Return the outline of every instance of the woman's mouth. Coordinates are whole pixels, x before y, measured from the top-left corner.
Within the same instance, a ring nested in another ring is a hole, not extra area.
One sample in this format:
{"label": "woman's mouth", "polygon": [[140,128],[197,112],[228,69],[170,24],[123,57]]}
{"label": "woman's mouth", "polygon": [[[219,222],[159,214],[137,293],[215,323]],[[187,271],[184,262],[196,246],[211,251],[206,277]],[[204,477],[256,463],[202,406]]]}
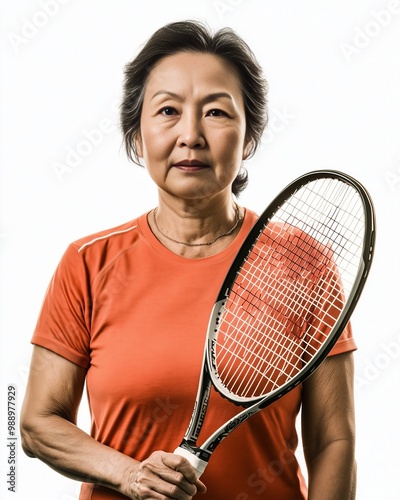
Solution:
{"label": "woman's mouth", "polygon": [[193,172],[200,171],[204,169],[209,167],[210,166],[198,160],[183,160],[172,165],[174,167],[180,170],[188,172]]}

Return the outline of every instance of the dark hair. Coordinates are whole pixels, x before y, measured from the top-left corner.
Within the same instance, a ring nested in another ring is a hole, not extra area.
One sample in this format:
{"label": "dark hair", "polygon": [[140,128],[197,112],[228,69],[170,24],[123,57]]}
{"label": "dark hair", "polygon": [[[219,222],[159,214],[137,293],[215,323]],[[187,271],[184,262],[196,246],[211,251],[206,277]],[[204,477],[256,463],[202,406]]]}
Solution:
{"label": "dark hair", "polygon": [[[140,164],[135,145],[136,138],[140,132],[140,121],[147,78],[154,65],[162,58],[179,52],[207,53],[219,56],[234,66],[238,72],[242,86],[246,119],[246,138],[251,142],[250,157],[254,154],[260,142],[262,134],[267,123],[267,84],[260,66],[248,45],[230,28],[222,28],[213,35],[206,26],[199,22],[191,21],[182,21],[168,24],[155,32],[143,47],[135,59],[126,65],[123,95],[121,106],[121,124],[126,151],[130,159],[136,163]],[[242,166],[232,186],[233,193],[237,195],[246,187],[248,180],[247,170]]]}

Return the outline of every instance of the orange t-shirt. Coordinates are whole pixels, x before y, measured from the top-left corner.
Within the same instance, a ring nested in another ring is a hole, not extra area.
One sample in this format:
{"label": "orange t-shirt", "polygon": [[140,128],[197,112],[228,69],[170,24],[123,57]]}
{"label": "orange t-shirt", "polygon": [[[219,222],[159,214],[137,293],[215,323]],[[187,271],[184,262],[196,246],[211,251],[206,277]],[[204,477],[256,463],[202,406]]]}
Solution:
{"label": "orange t-shirt", "polygon": [[[173,253],[160,244],[149,228],[146,214],[133,221],[79,240],[68,247],[49,285],[32,342],[48,349],[87,369],[87,390],[91,415],[91,435],[98,441],[138,460],[143,460],[156,450],[172,451],[180,444],[190,419],[196,394],[209,316],[220,287],[233,259],[256,219],[256,215],[247,209],[243,224],[237,237],[226,249],[216,255],[200,259],[186,259]],[[247,500],[259,498],[302,500],[307,497],[306,485],[294,454],[298,440],[295,427],[295,420],[301,405],[301,385],[242,424],[222,442],[214,453],[202,478],[208,489],[207,494],[198,497],[211,500]],[[237,407],[213,393],[200,440],[237,412]],[[99,500],[126,498],[111,489],[83,483],[80,500]],[[346,328],[331,354],[336,354],[356,349],[350,328]]]}

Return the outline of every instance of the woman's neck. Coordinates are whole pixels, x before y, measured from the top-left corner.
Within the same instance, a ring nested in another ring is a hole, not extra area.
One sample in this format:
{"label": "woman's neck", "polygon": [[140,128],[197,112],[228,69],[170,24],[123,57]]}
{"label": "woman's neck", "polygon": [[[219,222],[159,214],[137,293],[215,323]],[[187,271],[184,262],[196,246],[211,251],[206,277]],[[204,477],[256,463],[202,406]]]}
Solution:
{"label": "woman's neck", "polygon": [[176,254],[189,258],[198,258],[213,255],[221,251],[231,243],[240,229],[243,217],[243,211],[231,198],[223,202],[212,202],[187,205],[182,203],[176,204],[160,199],[159,206],[150,213],[148,220],[151,229],[160,242]]}

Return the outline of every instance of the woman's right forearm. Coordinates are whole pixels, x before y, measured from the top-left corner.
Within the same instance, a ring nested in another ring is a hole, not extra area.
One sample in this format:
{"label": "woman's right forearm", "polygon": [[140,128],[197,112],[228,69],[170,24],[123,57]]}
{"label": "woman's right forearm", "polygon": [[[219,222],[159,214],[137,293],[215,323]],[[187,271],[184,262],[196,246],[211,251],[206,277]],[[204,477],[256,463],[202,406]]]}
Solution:
{"label": "woman's right forearm", "polygon": [[49,415],[44,417],[25,418],[21,425],[21,433],[23,449],[27,455],[38,458],[61,474],[73,479],[85,482],[100,484],[128,495],[135,471],[139,465],[137,461],[109,447],[98,442],[66,419],[56,415]]}
{"label": "woman's right forearm", "polygon": [[158,498],[163,494],[169,498],[185,500],[191,500],[196,493],[205,493],[206,487],[197,477],[194,469],[186,459],[178,455],[161,451],[153,452],[150,457],[141,463],[113,449],[98,442],[78,428],[74,424],[58,415],[51,415],[34,419],[25,417],[22,421],[21,432],[24,451],[31,457],[37,457],[58,472],[70,478],[81,481],[98,484],[115,490],[133,499],[146,498]]}

